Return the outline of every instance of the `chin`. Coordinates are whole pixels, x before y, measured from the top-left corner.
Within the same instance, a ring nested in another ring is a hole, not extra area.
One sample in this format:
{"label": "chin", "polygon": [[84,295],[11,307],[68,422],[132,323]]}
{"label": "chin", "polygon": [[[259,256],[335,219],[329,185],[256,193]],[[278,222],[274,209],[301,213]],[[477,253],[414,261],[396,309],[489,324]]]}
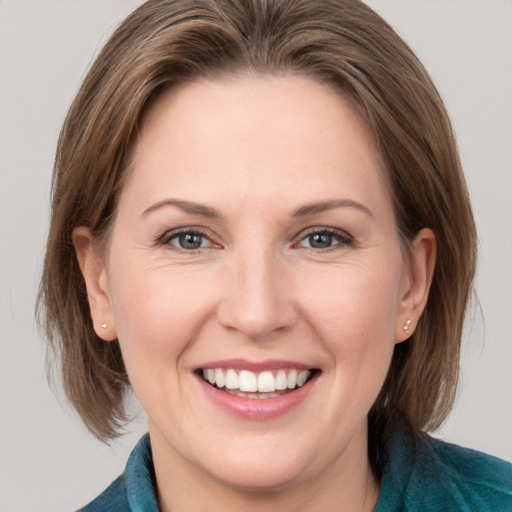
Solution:
{"label": "chin", "polygon": [[297,484],[304,476],[302,465],[288,460],[284,460],[278,457],[275,454],[271,457],[258,457],[258,460],[249,460],[245,458],[242,460],[238,458],[234,459],[227,458],[221,467],[212,468],[215,478],[229,487],[238,489],[241,491],[263,493],[270,493],[280,491]]}

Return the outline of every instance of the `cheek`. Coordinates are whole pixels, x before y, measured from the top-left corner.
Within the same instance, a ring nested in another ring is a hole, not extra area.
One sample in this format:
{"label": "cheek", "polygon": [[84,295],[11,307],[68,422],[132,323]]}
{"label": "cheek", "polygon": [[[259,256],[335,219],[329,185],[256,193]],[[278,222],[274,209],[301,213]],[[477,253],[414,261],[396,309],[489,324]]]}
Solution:
{"label": "cheek", "polygon": [[[368,345],[393,341],[395,320],[398,308],[399,282],[399,272],[390,266],[385,271],[379,272],[377,267],[351,265],[328,272],[318,273],[299,285],[301,291],[303,309],[308,320],[315,328],[323,333],[322,338],[329,341],[335,347],[339,344],[339,349],[361,349]],[[310,286],[313,281],[314,289]]]}
{"label": "cheek", "polygon": [[[299,286],[303,315],[314,337],[328,355],[325,361],[325,377],[328,388],[337,391],[324,394],[325,405],[331,416],[333,428],[332,436],[339,435],[338,429],[344,429],[346,425],[357,425],[364,420],[379,394],[388,372],[394,348],[394,326],[398,303],[399,273],[394,266],[388,266],[386,272],[378,265],[353,265],[340,266],[335,272],[318,272]],[[315,282],[314,291],[310,285]],[[347,421],[340,422],[339,417]]]}
{"label": "cheek", "polygon": [[148,268],[137,268],[136,264],[126,262],[111,273],[112,302],[118,337],[128,371],[133,360],[139,366],[144,360],[156,365],[165,360],[169,365],[169,359],[176,360],[173,368],[179,363],[178,358],[196,336],[209,313],[211,301],[203,280],[198,280],[196,275],[186,271],[173,272]]}

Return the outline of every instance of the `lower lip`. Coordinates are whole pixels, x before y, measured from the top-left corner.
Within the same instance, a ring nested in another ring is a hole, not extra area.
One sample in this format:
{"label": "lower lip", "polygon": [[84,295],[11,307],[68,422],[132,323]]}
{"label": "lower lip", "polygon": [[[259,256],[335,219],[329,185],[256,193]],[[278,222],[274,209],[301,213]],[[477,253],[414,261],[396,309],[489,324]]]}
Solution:
{"label": "lower lip", "polygon": [[265,399],[252,399],[235,396],[220,390],[207,383],[199,376],[197,377],[207,397],[216,405],[228,413],[241,418],[250,420],[261,421],[273,419],[284,415],[304,401],[318,378],[318,374],[315,374],[305,385],[291,392],[286,393],[278,397]]}

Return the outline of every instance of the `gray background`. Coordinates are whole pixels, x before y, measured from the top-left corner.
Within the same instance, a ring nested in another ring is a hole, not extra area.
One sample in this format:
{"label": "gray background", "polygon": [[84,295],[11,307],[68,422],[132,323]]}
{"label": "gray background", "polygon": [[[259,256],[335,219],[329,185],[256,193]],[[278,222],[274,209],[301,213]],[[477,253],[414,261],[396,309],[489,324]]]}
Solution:
{"label": "gray background", "polygon": [[[49,390],[44,367],[44,342],[36,331],[33,313],[48,221],[49,193],[53,154],[61,122],[86,68],[112,29],[140,0],[0,0],[0,412],[0,512],[71,511],[94,497],[123,470],[127,454],[145,428],[144,415],[140,413],[125,437],[108,448],[90,436],[60,393]],[[512,337],[509,326],[512,313],[512,32],[512,1],[504,0],[368,0],[369,4],[379,11],[410,44],[429,69],[444,98],[455,125],[479,229],[481,250],[477,286],[481,307],[469,318],[463,351],[462,386],[457,406],[438,436],[512,460],[512,376]]]}

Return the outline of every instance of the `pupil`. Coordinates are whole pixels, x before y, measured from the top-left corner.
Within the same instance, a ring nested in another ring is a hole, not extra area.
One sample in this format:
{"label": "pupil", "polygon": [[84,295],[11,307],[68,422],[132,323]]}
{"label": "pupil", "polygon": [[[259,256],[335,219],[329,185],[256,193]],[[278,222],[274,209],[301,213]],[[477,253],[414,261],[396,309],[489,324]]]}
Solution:
{"label": "pupil", "polygon": [[332,244],[332,235],[324,233],[318,233],[310,236],[310,241],[311,247],[316,248],[323,248],[330,247]]}
{"label": "pupil", "polygon": [[196,249],[201,247],[202,241],[202,235],[196,234],[186,233],[188,234],[183,234],[179,236],[179,242],[181,247],[185,249]]}

